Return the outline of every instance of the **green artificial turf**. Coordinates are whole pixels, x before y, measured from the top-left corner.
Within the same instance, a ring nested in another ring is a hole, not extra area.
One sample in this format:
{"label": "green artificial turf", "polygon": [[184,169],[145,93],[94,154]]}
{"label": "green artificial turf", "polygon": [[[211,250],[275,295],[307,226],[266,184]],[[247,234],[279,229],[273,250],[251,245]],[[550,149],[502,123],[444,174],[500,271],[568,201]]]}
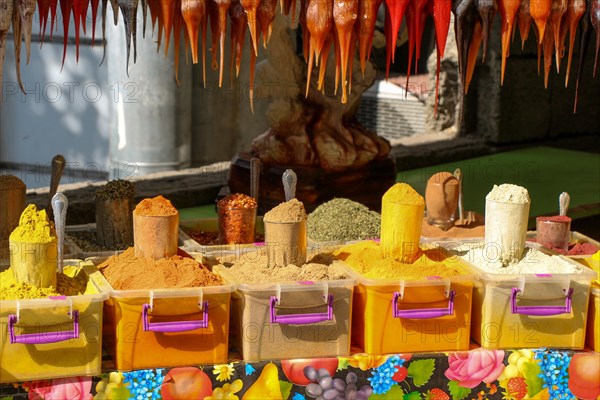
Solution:
{"label": "green artificial turf", "polygon": [[457,168],[461,168],[463,175],[464,204],[465,210],[471,210],[483,214],[485,209],[485,196],[492,189],[494,184],[510,183],[522,186],[528,189],[531,199],[531,217],[558,213],[558,198],[561,192],[566,191],[571,196],[569,216],[582,217],[600,213],[600,155],[598,154],[547,147],[534,147],[479,157],[417,169],[397,172],[397,181],[407,183],[414,187],[419,193],[424,194],[427,181],[432,174],[441,171],[453,172]]}

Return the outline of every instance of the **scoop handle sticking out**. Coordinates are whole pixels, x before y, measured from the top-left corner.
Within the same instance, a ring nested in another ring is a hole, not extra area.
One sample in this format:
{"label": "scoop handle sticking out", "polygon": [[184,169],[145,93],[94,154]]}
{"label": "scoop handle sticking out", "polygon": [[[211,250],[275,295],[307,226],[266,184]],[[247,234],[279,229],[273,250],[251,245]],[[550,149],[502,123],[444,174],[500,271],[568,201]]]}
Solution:
{"label": "scoop handle sticking out", "polygon": [[566,192],[562,192],[559,197],[559,214],[566,217],[570,202],[570,197],[568,193]]}
{"label": "scoop handle sticking out", "polygon": [[52,198],[51,203],[54,215],[56,233],[57,233],[57,247],[58,255],[57,266],[59,274],[63,272],[63,252],[65,237],[65,232],[66,216],[68,204],[68,200],[63,193],[56,193]]}
{"label": "scoop handle sticking out", "polygon": [[459,220],[462,223],[464,220],[463,198],[463,176],[462,172],[460,168],[456,168],[453,174],[456,179],[458,180],[459,184],[458,206]]}
{"label": "scoop handle sticking out", "polygon": [[286,202],[294,198],[296,193],[297,175],[292,169],[288,169],[283,173],[282,178]]}
{"label": "scoop handle sticking out", "polygon": [[54,217],[51,203],[54,196],[57,192],[60,182],[66,163],[65,157],[59,154],[52,158],[51,165],[51,177],[49,194],[47,210],[49,218],[53,219]]}
{"label": "scoop handle sticking out", "polygon": [[260,173],[260,159],[254,157],[250,161],[250,196],[253,197],[258,204],[259,185]]}

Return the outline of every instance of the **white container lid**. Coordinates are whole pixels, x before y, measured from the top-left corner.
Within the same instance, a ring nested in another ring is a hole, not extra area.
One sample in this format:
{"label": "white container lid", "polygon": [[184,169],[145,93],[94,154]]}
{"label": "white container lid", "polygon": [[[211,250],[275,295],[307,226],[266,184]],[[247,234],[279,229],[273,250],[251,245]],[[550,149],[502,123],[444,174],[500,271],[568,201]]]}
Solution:
{"label": "white container lid", "polygon": [[64,265],[67,266],[79,265],[87,275],[88,279],[99,293],[68,296],[59,296],[48,298],[33,299],[13,300],[0,300],[0,309],[9,309],[18,307],[21,309],[34,309],[55,307],[62,306],[79,302],[101,302],[109,298],[109,293],[105,288],[99,285],[92,277],[94,274],[99,273],[96,266],[84,263],[80,260],[64,260]]}
{"label": "white container lid", "polygon": [[[594,279],[595,273],[590,269],[568,257],[564,256],[547,249],[535,242],[526,242],[525,248],[533,248],[547,255],[554,256],[558,256],[565,262],[571,265],[582,272],[578,273],[509,273],[492,273],[483,270],[476,265],[463,258],[464,262],[470,265],[479,272],[480,279],[484,281],[519,281],[530,282],[534,281],[539,283],[542,278],[546,282],[564,282],[566,277],[570,280],[583,281],[590,283]],[[462,245],[476,245],[482,243],[481,241],[461,241]]]}
{"label": "white container lid", "polygon": [[[349,272],[358,279],[360,284],[367,286],[377,286],[381,287],[386,286],[397,286],[399,285],[407,287],[414,286],[438,286],[446,284],[449,282],[470,282],[477,280],[479,273],[473,266],[459,258],[455,258],[467,272],[466,274],[447,277],[443,278],[435,276],[425,276],[419,279],[404,279],[400,278],[396,279],[377,279],[367,278],[349,266],[345,265]],[[421,246],[426,249],[439,249],[451,257],[457,257],[450,253],[447,249],[441,246],[437,243],[422,243]]]}
{"label": "white container lid", "polygon": [[[119,290],[113,288],[99,270],[93,277],[95,284],[109,293],[110,297],[115,298],[181,298],[202,296],[206,294],[215,294],[230,293],[235,290],[235,286],[227,284],[214,286],[176,288],[154,289]],[[189,254],[196,259],[203,256],[197,252]]]}

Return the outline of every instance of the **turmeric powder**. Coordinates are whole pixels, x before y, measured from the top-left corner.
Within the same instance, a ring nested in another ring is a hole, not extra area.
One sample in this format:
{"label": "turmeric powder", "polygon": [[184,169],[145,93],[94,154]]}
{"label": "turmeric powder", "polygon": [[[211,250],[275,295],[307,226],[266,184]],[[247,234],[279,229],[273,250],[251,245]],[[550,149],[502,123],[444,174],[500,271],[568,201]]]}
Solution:
{"label": "turmeric powder", "polygon": [[19,225],[10,235],[10,264],[16,281],[40,288],[56,287],[57,277],[56,277],[58,253],[56,235],[53,223],[49,221],[45,210],[37,210],[36,205],[28,205],[21,215]]}
{"label": "turmeric powder", "polygon": [[50,243],[56,240],[56,235],[53,223],[48,220],[46,211],[42,209],[38,211],[36,205],[30,204],[25,209],[21,215],[18,227],[10,234],[10,240],[14,242],[35,243]]}
{"label": "turmeric powder", "polygon": [[423,197],[417,192],[408,184],[404,183],[397,183],[389,189],[383,196],[382,201],[386,203],[397,203],[405,205],[418,205],[424,206],[425,202]]}
{"label": "turmeric powder", "polygon": [[414,261],[420,238],[425,206],[425,202],[422,196],[417,193],[410,185],[403,183],[397,183],[388,190],[382,198],[381,229],[381,250],[385,258],[396,258],[405,263],[409,263]]}
{"label": "turmeric powder", "polygon": [[336,257],[347,264],[365,277],[371,279],[403,279],[408,280],[423,279],[429,276],[439,276],[443,278],[467,274],[468,272],[457,257],[448,256],[443,250],[435,248],[429,249],[419,249],[419,255],[413,263],[405,263],[393,258],[383,258],[379,244],[373,241],[365,241],[342,247],[333,253]]}
{"label": "turmeric powder", "polygon": [[63,270],[63,274],[57,274],[57,287],[52,286],[44,288],[35,287],[24,282],[19,282],[14,276],[13,272],[10,268],[0,273],[0,300],[13,300],[36,299],[62,295],[71,296],[86,293],[89,289],[87,288],[88,278],[84,271],[80,268],[76,266],[68,266]]}

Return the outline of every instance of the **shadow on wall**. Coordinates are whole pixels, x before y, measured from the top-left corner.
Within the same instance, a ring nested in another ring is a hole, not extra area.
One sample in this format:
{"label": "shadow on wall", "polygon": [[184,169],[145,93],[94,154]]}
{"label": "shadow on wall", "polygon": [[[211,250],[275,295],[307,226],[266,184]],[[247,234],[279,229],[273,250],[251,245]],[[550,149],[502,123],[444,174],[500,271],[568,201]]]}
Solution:
{"label": "shadow on wall", "polygon": [[75,60],[75,47],[70,44],[63,70],[61,72],[62,48],[62,26],[55,29],[53,41],[46,39],[41,50],[39,39],[39,19],[36,14],[34,21],[30,64],[26,65],[25,46],[23,42],[21,57],[21,75],[26,95],[20,91],[15,66],[13,38],[11,33],[7,39],[2,98],[0,109],[0,163],[12,165],[11,171],[25,181],[28,187],[48,186],[50,177],[45,175],[45,168],[55,154],[63,154],[68,162],[67,169],[74,173],[69,176],[65,173],[65,181],[82,179],[82,171],[93,180],[108,169],[108,108],[119,87],[108,83],[106,68],[98,66],[102,57],[102,46],[90,47],[90,41],[82,40],[78,65]]}

